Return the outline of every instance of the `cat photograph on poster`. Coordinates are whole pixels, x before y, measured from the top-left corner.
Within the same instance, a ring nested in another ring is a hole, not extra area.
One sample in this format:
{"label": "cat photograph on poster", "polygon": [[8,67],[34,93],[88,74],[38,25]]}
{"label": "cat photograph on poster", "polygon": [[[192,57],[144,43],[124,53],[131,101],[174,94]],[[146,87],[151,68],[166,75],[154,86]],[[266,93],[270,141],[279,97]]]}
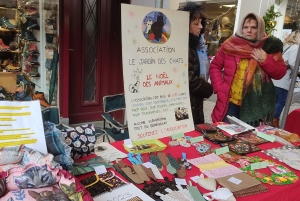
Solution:
{"label": "cat photograph on poster", "polygon": [[166,42],[167,42],[170,37],[171,33],[171,28],[170,23],[166,15],[161,12],[156,11],[152,11],[145,16],[142,23],[142,28],[143,34],[148,41],[152,43],[158,43],[162,44]]}

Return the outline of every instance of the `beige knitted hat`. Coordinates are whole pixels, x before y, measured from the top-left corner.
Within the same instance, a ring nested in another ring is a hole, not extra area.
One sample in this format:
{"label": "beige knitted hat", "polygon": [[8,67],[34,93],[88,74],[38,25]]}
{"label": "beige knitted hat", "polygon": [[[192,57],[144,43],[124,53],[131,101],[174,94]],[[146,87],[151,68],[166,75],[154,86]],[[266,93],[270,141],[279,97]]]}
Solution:
{"label": "beige knitted hat", "polygon": [[257,36],[256,40],[259,41],[264,37],[265,29],[265,25],[264,21],[262,17],[256,14],[251,12],[252,13],[248,13],[242,20],[237,30],[236,34],[241,37],[244,38],[242,32],[243,26],[245,21],[249,16],[250,15],[254,15],[257,21],[258,25],[258,29]]}

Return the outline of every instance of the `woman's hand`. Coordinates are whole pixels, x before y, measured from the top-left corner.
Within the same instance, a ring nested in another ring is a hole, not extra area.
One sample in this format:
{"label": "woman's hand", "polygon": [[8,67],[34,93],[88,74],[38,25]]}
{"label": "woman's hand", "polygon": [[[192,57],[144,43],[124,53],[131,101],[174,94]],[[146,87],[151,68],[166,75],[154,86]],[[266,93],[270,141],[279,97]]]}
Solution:
{"label": "woman's hand", "polygon": [[254,48],[252,51],[252,52],[251,56],[256,60],[259,62],[264,62],[267,56],[267,53],[261,48]]}

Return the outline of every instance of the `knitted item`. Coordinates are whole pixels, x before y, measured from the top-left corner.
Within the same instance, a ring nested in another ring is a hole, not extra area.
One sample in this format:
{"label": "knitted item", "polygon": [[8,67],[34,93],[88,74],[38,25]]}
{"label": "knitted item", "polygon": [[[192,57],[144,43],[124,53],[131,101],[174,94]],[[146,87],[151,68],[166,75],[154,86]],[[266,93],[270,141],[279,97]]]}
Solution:
{"label": "knitted item", "polygon": [[151,153],[150,156],[150,158],[153,164],[157,166],[157,167],[161,172],[163,169],[163,165],[158,156],[154,155],[154,153]]}
{"label": "knitted item", "polygon": [[171,165],[177,170],[181,168],[181,167],[178,163],[174,157],[173,159],[173,157],[169,152],[168,154],[168,158]]}
{"label": "knitted item", "polygon": [[166,166],[170,163],[169,162],[168,158],[164,152],[158,152],[157,155],[163,165]]}
{"label": "knitted item", "polygon": [[180,165],[180,168],[176,170],[176,173],[179,178],[184,178],[186,175],[186,168],[182,165]]}

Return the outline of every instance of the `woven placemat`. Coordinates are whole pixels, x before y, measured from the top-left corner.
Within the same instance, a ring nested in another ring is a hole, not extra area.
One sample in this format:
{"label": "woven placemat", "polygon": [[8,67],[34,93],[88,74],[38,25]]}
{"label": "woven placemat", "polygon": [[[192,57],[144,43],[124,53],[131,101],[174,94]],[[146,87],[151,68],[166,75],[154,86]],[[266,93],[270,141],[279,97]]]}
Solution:
{"label": "woven placemat", "polygon": [[262,183],[246,173],[242,172],[243,173],[239,173],[224,177],[218,178],[216,179],[219,184],[227,188],[232,192],[234,192],[246,189],[257,185]]}
{"label": "woven placemat", "polygon": [[262,193],[267,192],[268,192],[268,189],[264,184],[260,184],[255,186],[239,191],[237,191],[233,193],[236,198],[241,197],[249,196]]}

